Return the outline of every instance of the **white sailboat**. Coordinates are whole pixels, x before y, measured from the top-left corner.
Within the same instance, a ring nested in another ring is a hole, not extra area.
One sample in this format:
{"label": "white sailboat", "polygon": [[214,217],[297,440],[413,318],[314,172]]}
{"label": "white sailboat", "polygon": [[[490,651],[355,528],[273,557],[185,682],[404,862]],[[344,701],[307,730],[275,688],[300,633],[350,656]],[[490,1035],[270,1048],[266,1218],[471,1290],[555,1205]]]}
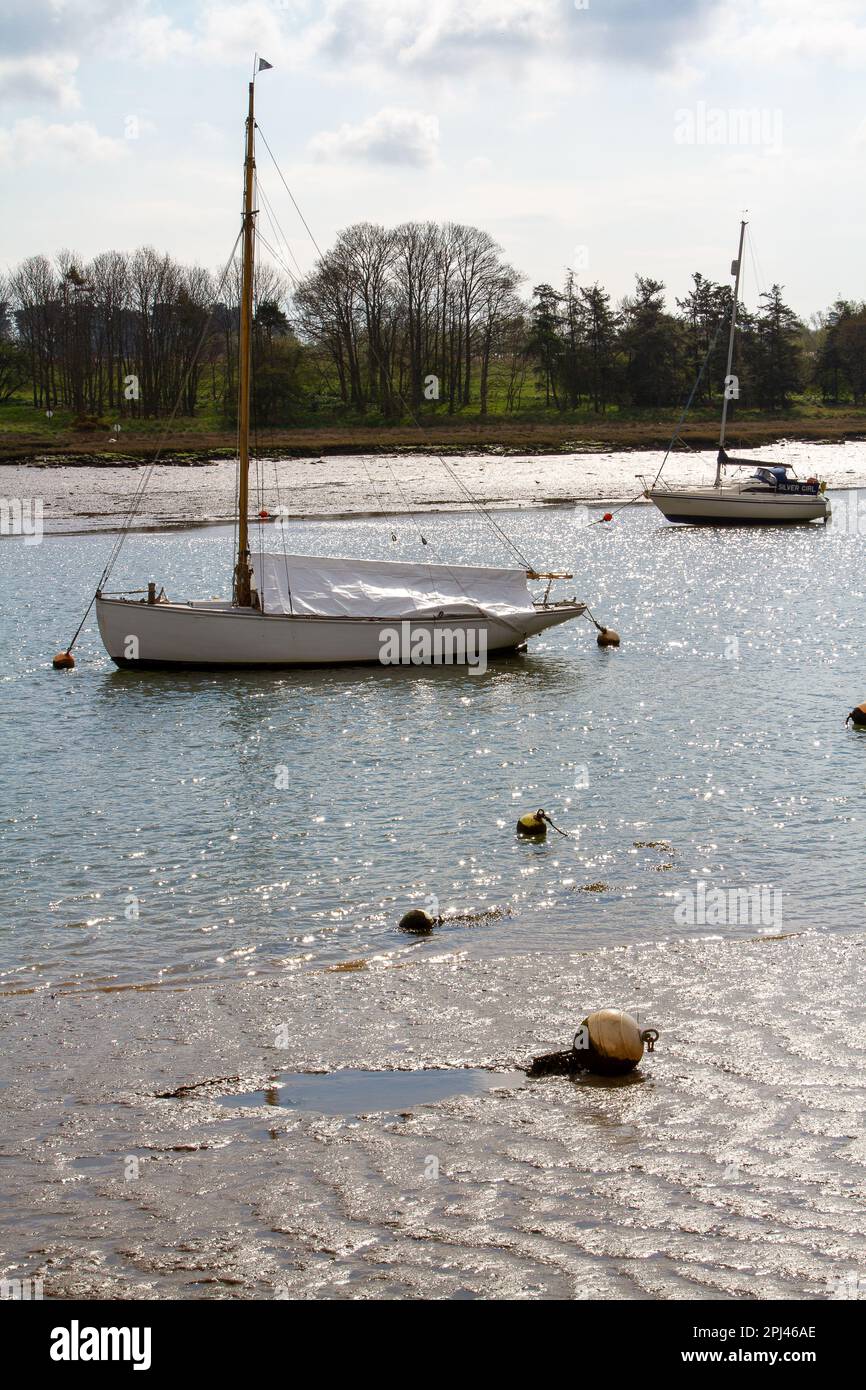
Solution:
{"label": "white sailboat", "polygon": [[[715,480],[712,485],[694,488],[670,487],[661,481],[661,472],[644,494],[672,522],[707,525],[804,523],[829,518],[830,509],[825,493],[825,484],[814,477],[801,482],[790,464],[764,462],[751,459],[730,457],[725,448],[729,395],[726,389],[723,400]],[[731,273],[735,276],[727,356],[726,383],[731,381],[739,288],[746,221],[741,221],[737,258],[732,264]],[[727,470],[740,470],[751,469],[749,476],[728,477]]]}
{"label": "white sailboat", "polygon": [[[472,663],[477,654],[519,648],[531,637],[586,613],[586,605],[575,598],[550,601],[551,580],[573,578],[569,573],[504,568],[314,557],[251,549],[249,531],[250,400],[255,230],[255,79],[250,83],[246,136],[242,238],[243,252],[239,352],[239,466],[236,558],[231,598],[206,600],[169,598],[155,582],[148,583],[146,599],[129,592],[111,593],[105,589],[119,546],[106,567],[94,600],[102,643],[117,666],[132,668],[198,668],[328,666],[380,661],[399,664]],[[527,580],[547,580],[544,596],[537,600],[528,589]],[[55,666],[74,664],[68,651],[55,658]]]}

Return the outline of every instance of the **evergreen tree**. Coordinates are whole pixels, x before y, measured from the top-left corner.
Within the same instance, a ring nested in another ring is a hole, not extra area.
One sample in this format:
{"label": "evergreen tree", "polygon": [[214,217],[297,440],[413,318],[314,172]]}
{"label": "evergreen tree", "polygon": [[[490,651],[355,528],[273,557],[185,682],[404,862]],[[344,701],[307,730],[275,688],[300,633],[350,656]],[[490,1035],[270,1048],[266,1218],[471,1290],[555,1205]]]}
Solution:
{"label": "evergreen tree", "polygon": [[697,402],[711,403],[717,391],[722,391],[726,364],[727,338],[726,328],[730,320],[732,293],[730,287],[715,283],[695,271],[693,275],[693,288],[684,298],[676,300],[684,326],[685,348],[692,380],[696,380],[712,346],[712,356],[704,371],[696,398]]}
{"label": "evergreen tree", "polygon": [[551,404],[551,397],[558,408],[560,404],[556,389],[557,375],[562,347],[559,331],[561,323],[560,307],[563,297],[548,284],[542,284],[533,289],[534,303],[531,310],[530,331],[525,350],[528,356],[535,361],[538,386],[544,389],[546,406]]}
{"label": "evergreen tree", "polygon": [[788,409],[792,394],[800,388],[803,376],[802,325],[793,311],[782,299],[782,286],[775,284],[760,296],[761,303],[756,314],[743,316],[741,339],[741,393],[748,402],[766,411]]}
{"label": "evergreen tree", "polygon": [[635,297],[624,301],[623,308],[625,322],[620,338],[620,344],[625,356],[625,382],[630,402],[637,407],[669,405],[680,397],[684,378],[680,350],[681,324],[664,311],[664,284],[651,278],[637,275]]}
{"label": "evergreen tree", "polygon": [[582,346],[586,377],[586,389],[596,413],[603,413],[611,400],[615,384],[615,369],[617,346],[618,316],[610,309],[610,297],[597,283],[591,287],[580,290],[580,311]]}

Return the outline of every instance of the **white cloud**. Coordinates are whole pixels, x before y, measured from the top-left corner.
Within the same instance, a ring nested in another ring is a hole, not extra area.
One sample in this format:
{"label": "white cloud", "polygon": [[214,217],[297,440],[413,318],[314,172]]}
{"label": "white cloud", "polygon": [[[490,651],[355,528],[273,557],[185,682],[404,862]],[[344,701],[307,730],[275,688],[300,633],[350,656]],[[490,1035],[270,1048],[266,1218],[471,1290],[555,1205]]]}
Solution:
{"label": "white cloud", "polygon": [[34,55],[11,58],[0,58],[0,102],[48,101],[65,109],[74,109],[80,105],[80,97],[74,80],[79,60],[72,54]]}
{"label": "white cloud", "polygon": [[304,16],[293,15],[303,27],[297,31],[291,22],[294,7],[276,0],[239,0],[235,3],[214,0],[200,6],[198,15],[191,28],[176,24],[169,13],[149,10],[126,18],[119,41],[126,56],[147,63],[160,63],[175,59],[235,66],[248,59],[251,72],[254,51],[264,56],[273,63],[284,65],[294,56],[293,37],[302,36],[302,42],[307,42],[314,27],[303,23]]}
{"label": "white cloud", "polygon": [[101,135],[91,122],[47,123],[37,116],[16,121],[11,128],[0,127],[0,166],[7,168],[31,166],[68,166],[71,160],[78,164],[101,164],[113,162],[122,156],[125,142]]}
{"label": "white cloud", "polygon": [[189,57],[196,48],[195,38],[190,32],[175,25],[169,15],[142,13],[128,19],[123,31],[118,37],[118,44],[125,55],[146,62],[160,63],[179,57]]}
{"label": "white cloud", "polygon": [[437,77],[486,68],[515,70],[533,62],[638,64],[668,71],[680,48],[700,39],[719,10],[710,0],[592,0],[586,9],[579,9],[569,0],[410,0],[204,0],[188,23],[177,22],[171,7],[156,0],[139,0],[119,5],[110,0],[31,0],[10,0],[15,13],[10,23],[18,49],[37,52],[62,38],[74,43],[83,38],[142,61],[158,63],[180,58],[236,65],[241,55],[257,51],[281,66],[297,66],[321,56],[331,68],[374,69],[392,75],[401,72]]}
{"label": "white cloud", "polygon": [[12,55],[44,53],[56,54],[69,51],[71,47],[83,41],[90,43],[100,34],[117,23],[125,12],[116,0],[4,0],[0,12],[0,47],[5,54]]}
{"label": "white cloud", "polygon": [[334,59],[354,63],[373,62],[386,67],[393,64],[408,70],[445,73],[505,64],[512,67],[537,58],[634,63],[653,67],[665,65],[679,46],[701,36],[718,11],[710,0],[594,0],[583,10],[564,0],[475,0],[470,6],[463,0],[366,0],[328,0],[319,28],[319,45]]}
{"label": "white cloud", "polygon": [[823,0],[819,6],[812,0],[759,0],[750,10],[730,9],[727,33],[719,31],[715,47],[719,55],[739,61],[755,61],[765,65],[800,59],[811,65],[830,59],[851,70],[866,66],[866,16],[861,0]]}
{"label": "white cloud", "polygon": [[439,127],[437,117],[407,108],[389,107],[381,110],[360,124],[345,123],[336,132],[322,132],[309,143],[312,157],[330,161],[364,162],[428,167],[436,162],[439,140]]}

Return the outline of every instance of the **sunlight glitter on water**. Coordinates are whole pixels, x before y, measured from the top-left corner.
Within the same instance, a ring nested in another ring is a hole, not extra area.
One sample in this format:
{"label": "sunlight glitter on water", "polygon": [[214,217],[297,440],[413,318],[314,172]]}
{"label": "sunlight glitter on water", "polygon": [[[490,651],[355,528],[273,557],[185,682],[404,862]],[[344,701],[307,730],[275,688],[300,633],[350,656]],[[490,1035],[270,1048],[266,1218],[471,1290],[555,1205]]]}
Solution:
{"label": "sunlight glitter on water", "polygon": [[[405,939],[396,927],[405,908],[435,902],[444,920],[433,940],[477,955],[531,949],[555,951],[669,938],[688,930],[674,918],[678,897],[701,881],[726,890],[764,885],[780,894],[783,929],[859,927],[866,893],[859,822],[865,740],[841,725],[861,696],[862,538],[832,527],[718,533],[671,528],[646,507],[624,512],[610,528],[580,526],[578,514],[566,508],[513,514],[508,528],[528,554],[574,567],[576,592],[624,636],[620,651],[599,651],[585,623],[556,629],[521,658],[493,663],[483,680],[454,669],[310,671],[222,675],[115,672],[90,624],[79,643],[75,673],[52,673],[49,658],[72,629],[105,555],[104,536],[51,537],[35,548],[8,540],[1,548],[7,739],[0,876],[0,977],[7,986],[109,977],[118,981],[235,976],[326,964],[382,950],[431,951],[431,942]],[[117,586],[155,576],[176,594],[218,592],[230,569],[230,537],[217,529],[130,537]],[[308,553],[381,554],[383,525],[357,521],[296,524],[291,544]],[[425,518],[425,530],[441,559],[501,563],[504,557],[478,517]],[[518,842],[512,829],[519,812],[540,805],[570,834],[539,846]],[[418,535],[407,523],[389,555],[413,557]],[[276,765],[291,767],[291,790],[274,787]],[[765,924],[745,922],[721,928],[751,936]],[[833,852],[832,895],[822,865]]]}

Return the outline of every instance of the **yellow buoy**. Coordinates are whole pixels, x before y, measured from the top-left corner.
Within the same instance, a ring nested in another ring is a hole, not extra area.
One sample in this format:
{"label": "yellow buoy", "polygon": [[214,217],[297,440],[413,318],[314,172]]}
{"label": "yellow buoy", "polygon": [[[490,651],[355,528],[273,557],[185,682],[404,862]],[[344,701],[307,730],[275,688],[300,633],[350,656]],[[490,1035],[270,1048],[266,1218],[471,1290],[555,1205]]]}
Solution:
{"label": "yellow buoy", "polygon": [[598,632],[597,639],[597,644],[601,647],[620,646],[620,636],[615,630],[605,627]]}
{"label": "yellow buoy", "polygon": [[846,726],[850,720],[856,726],[866,726],[866,701],[853,709],[848,715],[845,722]]}
{"label": "yellow buoy", "polygon": [[546,813],[540,809],[535,812],[522,815],[517,822],[516,829],[517,834],[526,838],[540,839],[545,837],[547,833],[547,826]]}
{"label": "yellow buoy", "polygon": [[398,925],[401,930],[425,935],[431,931],[436,923],[435,919],[422,909],[412,909],[403,915]]}
{"label": "yellow buoy", "polygon": [[57,653],[54,657],[52,663],[54,669],[69,669],[74,668],[75,664],[74,656],[68,651]]}
{"label": "yellow buoy", "polygon": [[644,1044],[638,1024],[632,1016],[620,1010],[604,1009],[592,1013],[584,1020],[575,1041],[575,1049],[581,1053],[589,1070],[602,1074],[622,1074],[633,1069],[643,1056]]}

